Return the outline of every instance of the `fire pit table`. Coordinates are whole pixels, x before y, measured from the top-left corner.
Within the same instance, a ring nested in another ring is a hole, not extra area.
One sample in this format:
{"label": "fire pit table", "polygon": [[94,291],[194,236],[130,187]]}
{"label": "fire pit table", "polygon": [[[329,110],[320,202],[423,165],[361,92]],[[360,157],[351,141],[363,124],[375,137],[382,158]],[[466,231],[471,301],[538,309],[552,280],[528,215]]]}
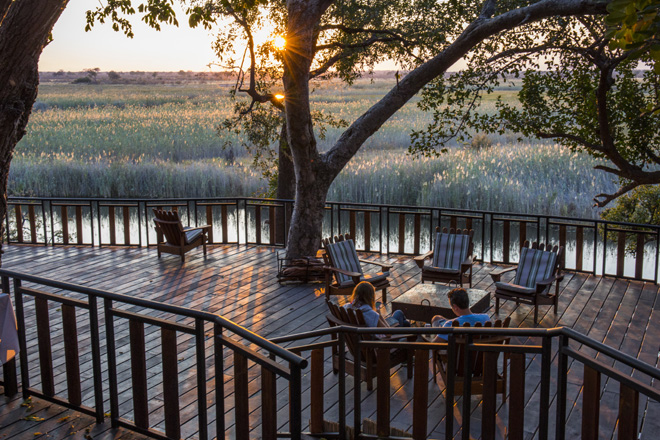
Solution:
{"label": "fire pit table", "polygon": [[[430,323],[433,316],[440,315],[448,319],[452,319],[456,317],[451,308],[447,294],[451,290],[456,287],[437,284],[419,284],[408,291],[391,302],[392,312],[396,310],[401,310],[408,319]],[[481,313],[488,309],[490,305],[490,292],[483,290],[470,288],[466,290],[470,300],[471,309],[473,313]]]}

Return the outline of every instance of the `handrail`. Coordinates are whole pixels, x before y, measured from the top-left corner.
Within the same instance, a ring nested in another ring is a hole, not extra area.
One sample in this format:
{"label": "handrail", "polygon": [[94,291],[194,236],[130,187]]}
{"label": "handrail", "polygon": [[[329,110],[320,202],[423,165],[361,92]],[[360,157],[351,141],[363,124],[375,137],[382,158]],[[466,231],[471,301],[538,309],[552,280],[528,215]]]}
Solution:
{"label": "handrail", "polygon": [[[346,202],[338,201],[327,201],[326,205],[335,205],[365,207],[384,207],[402,209],[415,209],[438,210],[465,213],[476,213],[489,215],[523,217],[533,217],[550,218],[560,220],[576,221],[588,223],[598,223],[625,226],[635,226],[649,229],[660,230],[660,225],[644,224],[588,218],[574,217],[547,214],[523,213],[504,211],[482,210],[419,205],[378,204],[374,203]],[[239,196],[235,197],[212,197],[162,198],[158,199],[148,198],[115,198],[93,197],[38,197],[28,196],[24,197],[14,196],[8,196],[8,202],[29,200],[48,201],[66,201],[123,202],[165,202],[169,201],[182,202],[214,200],[262,201],[288,203],[295,203],[294,199],[282,199]]]}
{"label": "handrail", "polygon": [[275,355],[301,368],[306,368],[308,364],[307,360],[256,334],[222,316],[206,312],[158,302],[151,300],[136,298],[127,295],[114,293],[108,291],[66,282],[62,282],[6,269],[0,269],[0,275],[61,289],[95,296],[114,301],[120,301],[128,304],[152,309],[167,313],[178,314],[192,318],[204,320],[218,324]]}
{"label": "handrail", "polygon": [[[568,327],[542,328],[508,328],[486,327],[378,327],[372,328],[341,325],[333,327],[278,337],[269,339],[274,343],[281,343],[298,341],[304,339],[316,338],[338,333],[373,335],[435,335],[439,334],[460,336],[465,335],[493,335],[519,337],[555,338],[561,336],[565,336],[574,341],[582,344],[646,374],[651,377],[660,380],[660,369],[593,339]],[[389,343],[394,341],[381,340],[377,343]]]}
{"label": "handrail", "polygon": [[[611,275],[620,278],[658,282],[660,275],[660,226],[546,214],[518,213],[442,207],[326,201],[324,215],[324,234],[334,235],[348,232],[364,242],[358,251],[415,255],[429,249],[435,226],[468,227],[476,230],[474,241],[477,259],[502,264],[516,263],[515,247],[527,239],[543,242],[575,243],[575,252],[565,254],[562,263],[569,269],[587,273]],[[205,222],[215,227],[216,235],[211,234],[209,244],[247,244],[285,246],[295,200],[252,197],[207,197],[151,199],[147,198],[99,198],[9,197],[8,202],[14,209],[8,210],[5,222],[8,243],[25,244],[64,245],[73,244],[73,236],[77,245],[146,246],[154,245],[149,206],[170,205],[186,212],[188,225],[197,224],[206,216]],[[115,208],[122,211],[124,221],[116,224]],[[123,228],[123,241],[116,230]],[[107,206],[115,202],[119,207]],[[104,213],[111,207],[112,213]],[[410,223],[410,215],[416,218]],[[29,229],[30,237],[25,236]]]}
{"label": "handrail", "polygon": [[660,369],[643,362],[638,359],[617,350],[600,342],[594,340],[570,328],[565,327],[561,329],[561,333],[572,339],[598,351],[610,357],[615,360],[626,364],[656,379],[660,380]]}

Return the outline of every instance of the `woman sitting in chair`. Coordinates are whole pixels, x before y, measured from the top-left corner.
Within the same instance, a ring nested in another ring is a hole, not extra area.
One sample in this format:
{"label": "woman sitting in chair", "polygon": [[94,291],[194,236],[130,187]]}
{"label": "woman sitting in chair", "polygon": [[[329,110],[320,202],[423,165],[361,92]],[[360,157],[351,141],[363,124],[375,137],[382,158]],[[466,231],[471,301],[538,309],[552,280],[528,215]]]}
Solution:
{"label": "woman sitting in chair", "polygon": [[356,285],[349,302],[343,307],[362,311],[365,323],[369,327],[410,327],[410,323],[405,317],[404,313],[400,310],[396,311],[386,319],[377,311],[375,299],[375,288],[370,282],[362,281]]}
{"label": "woman sitting in chair", "polygon": [[[433,316],[431,326],[434,327],[451,327],[454,321],[458,322],[460,327],[467,323],[472,326],[478,323],[483,324],[491,320],[487,314],[473,314],[470,309],[469,300],[469,296],[466,290],[460,287],[455,288],[448,292],[448,299],[453,312],[458,317],[448,320],[439,315]],[[437,335],[433,342],[446,342],[448,339],[447,335]]]}

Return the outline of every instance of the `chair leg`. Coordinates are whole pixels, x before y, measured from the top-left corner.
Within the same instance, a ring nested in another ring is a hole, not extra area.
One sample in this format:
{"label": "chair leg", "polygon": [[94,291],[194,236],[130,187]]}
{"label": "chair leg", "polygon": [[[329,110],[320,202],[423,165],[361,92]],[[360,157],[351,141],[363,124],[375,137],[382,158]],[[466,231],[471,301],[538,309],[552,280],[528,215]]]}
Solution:
{"label": "chair leg", "polygon": [[382,291],[382,301],[383,305],[387,303],[387,288],[384,288]]}
{"label": "chair leg", "polygon": [[433,376],[433,380],[437,385],[437,363],[436,365],[438,353],[436,349],[431,351],[432,355],[432,362]]}
{"label": "chair leg", "polygon": [[538,304],[535,303],[534,306],[534,324],[535,326],[538,325]]}
{"label": "chair leg", "polygon": [[496,302],[496,313],[499,313],[499,306],[500,302],[499,297],[497,297],[495,298]]}
{"label": "chair leg", "polygon": [[[373,388],[373,378],[372,373],[373,365],[369,362],[368,361],[367,365],[365,373],[366,373],[367,390],[372,392]],[[359,379],[356,385],[356,386],[360,386],[361,379],[360,381]],[[362,367],[357,367],[360,368]],[[361,377],[361,372],[360,375]]]}

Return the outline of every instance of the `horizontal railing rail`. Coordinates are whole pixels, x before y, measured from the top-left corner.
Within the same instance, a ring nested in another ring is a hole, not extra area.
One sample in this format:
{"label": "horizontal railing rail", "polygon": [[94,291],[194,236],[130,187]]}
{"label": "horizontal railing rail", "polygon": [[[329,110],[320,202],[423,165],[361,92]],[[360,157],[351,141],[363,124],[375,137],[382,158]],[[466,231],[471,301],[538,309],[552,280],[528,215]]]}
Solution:
{"label": "horizontal railing rail", "polygon": [[[156,439],[177,439],[190,436],[193,429],[195,438],[204,439],[225,437],[227,409],[234,408],[233,419],[229,420],[238,439],[254,438],[250,422],[250,396],[258,385],[262,396],[260,437],[274,439],[279,436],[300,439],[302,430],[301,373],[307,366],[307,360],[219,315],[12,271],[0,269],[3,291],[13,293],[19,336],[20,381],[24,398],[35,396],[94,417],[100,424],[108,411],[112,427],[122,427]],[[286,420],[287,432],[279,431],[276,397],[278,384],[290,388],[289,412]],[[196,405],[194,430],[190,425],[183,431],[184,420],[182,414],[184,406]],[[209,432],[208,412],[215,406],[215,433]],[[260,368],[259,384],[251,383],[249,368]],[[233,390],[225,385],[225,374],[233,374]],[[154,402],[162,402],[161,408],[154,408]],[[107,362],[107,372],[102,369],[102,362]],[[219,386],[210,387],[217,379]],[[154,376],[161,379],[154,384]]]}
{"label": "horizontal railing rail", "polygon": [[[327,237],[347,233],[355,237],[357,250],[385,254],[419,255],[432,248],[435,227],[474,229],[474,250],[477,260],[501,264],[512,264],[518,261],[521,246],[527,240],[561,245],[566,249],[562,263],[565,269],[615,277],[658,282],[660,262],[660,226],[546,215],[470,210],[453,208],[336,202],[328,201],[326,205],[323,222],[323,235]],[[212,225],[208,241],[212,244],[239,244],[285,246],[294,204],[293,200],[254,198],[248,197],[214,198],[128,199],[9,197],[4,240],[11,244],[115,246],[153,246],[157,239],[151,220],[153,208],[178,210],[183,221],[187,226]]]}

